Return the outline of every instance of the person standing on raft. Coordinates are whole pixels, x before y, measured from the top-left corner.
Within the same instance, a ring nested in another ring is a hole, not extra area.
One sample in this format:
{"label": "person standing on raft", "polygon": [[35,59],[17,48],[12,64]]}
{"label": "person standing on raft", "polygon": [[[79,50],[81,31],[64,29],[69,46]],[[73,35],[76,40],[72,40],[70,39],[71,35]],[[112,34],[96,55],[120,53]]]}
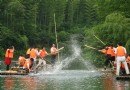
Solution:
{"label": "person standing on raft", "polygon": [[119,75],[121,64],[122,62],[124,65],[127,76],[129,73],[130,75],[129,71],[128,66],[126,62],[126,56],[125,58],[127,51],[126,53],[126,48],[122,46],[122,43],[120,41],[117,45],[117,47],[115,51],[116,60],[117,62],[116,75],[119,76]]}
{"label": "person standing on raft", "polygon": [[54,65],[56,61],[56,56],[58,52],[57,47],[56,49],[55,44],[52,44],[52,46],[50,50],[51,56],[51,63]]}
{"label": "person standing on raft", "polygon": [[49,55],[44,47],[39,51],[39,60],[38,64],[35,69],[37,69],[43,62],[44,68],[45,71],[46,69],[46,63],[45,58],[48,54]]}
{"label": "person standing on raft", "polygon": [[6,70],[9,70],[9,67],[11,63],[11,59],[13,58],[14,54],[14,46],[9,47],[7,50],[6,50],[4,63],[6,66]]}

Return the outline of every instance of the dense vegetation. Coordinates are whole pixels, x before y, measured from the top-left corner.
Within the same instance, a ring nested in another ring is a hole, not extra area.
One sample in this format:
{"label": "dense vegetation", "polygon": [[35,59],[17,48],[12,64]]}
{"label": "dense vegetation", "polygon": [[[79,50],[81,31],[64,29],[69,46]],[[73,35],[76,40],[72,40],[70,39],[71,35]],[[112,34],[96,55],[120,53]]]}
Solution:
{"label": "dense vegetation", "polygon": [[[130,9],[129,4],[130,6],[130,1],[128,0],[0,0],[0,57],[3,57],[6,49],[7,48],[12,45],[14,45],[16,50],[16,54],[20,55],[18,54],[25,52],[28,47],[34,45],[32,46],[40,47],[45,46],[49,46],[53,43],[55,43],[55,34],[54,27],[55,29],[54,20],[54,12],[56,16],[56,22],[57,28],[56,26],[58,37],[58,43],[67,41],[70,35],[75,33],[82,34],[84,38],[82,41],[82,45],[87,44],[96,48],[99,49],[103,47],[103,44],[93,36],[95,35],[99,38],[105,43],[112,43],[115,47],[117,43],[117,42],[122,41],[124,46],[127,48],[128,53],[130,53]],[[92,54],[96,56],[92,58],[95,64],[101,64],[96,60],[102,57],[101,55],[93,50],[86,48],[84,48],[84,53],[89,53],[87,52],[89,49],[90,58]]]}

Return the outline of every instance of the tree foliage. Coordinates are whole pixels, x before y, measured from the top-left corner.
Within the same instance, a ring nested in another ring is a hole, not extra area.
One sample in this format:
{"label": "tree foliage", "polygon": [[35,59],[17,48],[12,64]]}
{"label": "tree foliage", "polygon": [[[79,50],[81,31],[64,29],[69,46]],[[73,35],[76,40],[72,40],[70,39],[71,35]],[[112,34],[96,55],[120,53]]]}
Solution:
{"label": "tree foliage", "polygon": [[[87,39],[86,37],[86,40],[89,40],[89,44],[93,46],[98,49],[104,48],[104,44],[100,41],[103,41],[106,45],[109,44],[113,44],[116,48],[116,46],[118,42],[122,42],[123,44],[123,46],[125,46],[129,54],[130,52],[130,48],[129,50],[130,44],[130,19],[125,17],[125,16],[120,13],[112,13],[108,15],[107,14],[105,21],[103,23],[96,26],[89,30],[87,30],[85,31]],[[95,37],[97,37],[101,40],[99,40]],[[97,52],[96,54],[98,55]],[[90,40],[91,38],[91,42]]]}

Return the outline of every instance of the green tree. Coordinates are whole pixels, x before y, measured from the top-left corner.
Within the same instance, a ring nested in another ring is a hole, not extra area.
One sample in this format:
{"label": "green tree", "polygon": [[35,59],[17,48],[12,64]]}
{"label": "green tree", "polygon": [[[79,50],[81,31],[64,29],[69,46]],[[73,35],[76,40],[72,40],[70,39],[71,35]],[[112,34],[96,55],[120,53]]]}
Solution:
{"label": "green tree", "polygon": [[[123,44],[123,46],[125,46],[129,54],[130,52],[129,53],[130,49],[129,51],[130,43],[130,38],[129,40],[130,36],[129,37],[130,33],[130,19],[125,17],[125,16],[120,13],[110,13],[112,14],[108,15],[107,16],[104,23],[98,25],[90,29],[86,29],[85,32],[85,39],[84,43],[94,47],[98,49],[104,48],[104,46],[101,41],[99,41],[102,40],[105,44],[113,44],[116,48],[116,46],[118,42],[122,42]],[[100,62],[99,62],[96,60],[94,59],[101,59],[102,62],[104,61],[101,58],[103,57],[99,56],[99,54],[94,51],[91,50],[91,54],[92,54],[96,57],[92,57],[95,63],[102,63]],[[98,41],[96,37],[98,37],[100,40],[99,39]],[[97,36],[95,37],[94,35],[95,35]]]}
{"label": "green tree", "polygon": [[67,30],[72,28],[73,24],[73,20],[74,10],[73,11],[74,5],[73,6],[74,2],[73,0],[68,0],[66,4],[65,12],[63,13],[65,13],[64,22],[64,28],[67,29]]}
{"label": "green tree", "polygon": [[74,17],[74,21],[76,25],[83,26],[88,26],[92,25],[94,19],[94,23],[96,20],[96,14],[95,10],[93,6],[93,3],[89,2],[91,1],[83,0],[79,0],[79,2],[76,11],[75,9]]}

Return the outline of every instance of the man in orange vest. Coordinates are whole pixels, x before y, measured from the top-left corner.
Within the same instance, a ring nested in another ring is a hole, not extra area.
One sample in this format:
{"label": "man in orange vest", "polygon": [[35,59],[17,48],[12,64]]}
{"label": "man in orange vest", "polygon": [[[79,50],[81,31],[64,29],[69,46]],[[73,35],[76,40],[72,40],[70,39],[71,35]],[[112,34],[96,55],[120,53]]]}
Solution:
{"label": "man in orange vest", "polygon": [[113,63],[112,63],[115,59],[114,60],[115,56],[114,49],[113,50],[112,45],[109,45],[104,48],[106,49],[99,50],[97,50],[105,54],[106,55],[106,59],[104,63],[104,70],[106,70],[106,68],[107,68],[109,63],[112,64],[113,67]]}
{"label": "man in orange vest", "polygon": [[39,62],[37,66],[36,65],[36,70],[43,62],[44,67],[44,71],[46,69],[46,65],[45,56],[49,55],[48,54],[44,47],[39,51],[39,55],[40,59],[39,57]]}
{"label": "man in orange vest", "polygon": [[32,67],[33,69],[36,65],[36,59],[38,55],[38,48],[32,48],[30,52],[30,57],[32,61]]}
{"label": "man in orange vest", "polygon": [[14,52],[14,46],[9,47],[6,51],[5,58],[4,62],[6,66],[7,64],[6,70],[9,70],[9,67],[11,63],[11,59],[13,58]]}
{"label": "man in orange vest", "polygon": [[58,52],[57,47],[56,49],[55,44],[52,44],[52,46],[50,50],[51,54],[51,62],[54,66],[56,60],[56,56]]}
{"label": "man in orange vest", "polygon": [[127,52],[126,51],[125,47],[123,47],[121,42],[119,42],[115,52],[115,54],[117,62],[116,75],[119,76],[120,69],[121,65],[121,63],[123,63],[125,68],[126,74],[129,74],[129,71],[128,66],[126,62],[126,57],[125,57]]}

